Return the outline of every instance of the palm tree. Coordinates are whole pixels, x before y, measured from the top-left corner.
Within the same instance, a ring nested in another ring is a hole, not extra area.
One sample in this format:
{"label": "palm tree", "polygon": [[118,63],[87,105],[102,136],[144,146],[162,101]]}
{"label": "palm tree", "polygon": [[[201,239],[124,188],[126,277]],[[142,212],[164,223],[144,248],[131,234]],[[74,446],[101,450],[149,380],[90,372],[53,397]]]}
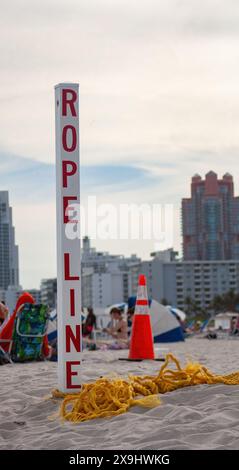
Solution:
{"label": "palm tree", "polygon": [[215,296],[210,305],[210,308],[215,312],[213,313],[217,313],[221,311],[236,311],[238,310],[239,298],[239,294],[237,293],[232,289],[227,292],[220,296],[220,295]]}
{"label": "palm tree", "polygon": [[218,313],[223,310],[223,301],[222,296],[218,295],[216,295],[211,302],[209,306],[209,308],[211,311],[212,309],[215,314]]}
{"label": "palm tree", "polygon": [[189,296],[187,297],[186,297],[184,301],[184,305],[186,306],[185,311],[186,314],[190,317],[195,317],[199,316],[203,318],[208,316],[206,311],[200,306],[200,302],[197,300],[193,299]]}
{"label": "palm tree", "polygon": [[223,303],[225,311],[229,310],[230,311],[236,311],[239,301],[239,294],[236,294],[234,290],[232,289],[223,295]]}
{"label": "palm tree", "polygon": [[192,317],[195,312],[194,307],[195,306],[194,303],[193,299],[189,296],[187,296],[184,300],[185,309],[185,313],[190,317],[191,315]]}

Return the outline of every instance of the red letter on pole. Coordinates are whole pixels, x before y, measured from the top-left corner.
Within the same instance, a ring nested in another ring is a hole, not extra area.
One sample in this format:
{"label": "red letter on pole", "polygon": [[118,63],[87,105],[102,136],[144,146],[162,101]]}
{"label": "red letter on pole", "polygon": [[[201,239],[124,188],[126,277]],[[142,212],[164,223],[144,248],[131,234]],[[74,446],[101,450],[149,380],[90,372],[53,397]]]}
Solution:
{"label": "red letter on pole", "polygon": [[[62,142],[64,150],[68,152],[72,152],[76,149],[77,143],[77,133],[75,127],[71,125],[65,125],[62,132]],[[68,131],[71,131],[71,139],[72,141],[71,146],[68,146],[67,143],[67,137]]]}
{"label": "red letter on pole", "polygon": [[65,331],[66,345],[66,353],[71,352],[71,342],[72,342],[76,351],[79,352],[81,351],[81,347],[80,338],[81,332],[80,325],[75,325],[76,333],[74,334],[70,325],[66,325]]}
{"label": "red letter on pole", "polygon": [[68,253],[64,253],[64,266],[65,280],[78,280],[81,278],[78,276],[71,276],[70,273],[70,254]]}
{"label": "red letter on pole", "polygon": [[75,316],[75,293],[74,289],[70,289],[70,314],[71,316]]}
{"label": "red letter on pole", "polygon": [[77,200],[77,196],[64,196],[63,199],[63,210],[64,224],[68,223],[69,221],[72,222],[76,222],[74,221],[70,219],[69,219],[67,211],[69,201]]}
{"label": "red letter on pole", "polygon": [[[67,116],[67,105],[70,107],[71,115],[75,117],[77,116],[76,110],[74,104],[76,102],[77,98],[77,94],[74,90],[70,89],[63,89],[62,92],[62,114],[63,116]],[[68,95],[71,94],[71,98],[67,98],[67,94]]]}
{"label": "red letter on pole", "polygon": [[[66,188],[67,186],[67,177],[69,176],[73,176],[77,171],[77,165],[74,161],[70,161],[64,160],[62,162],[62,171],[63,187]],[[71,166],[71,168],[68,172],[68,166]]]}
{"label": "red letter on pole", "polygon": [[66,382],[67,388],[72,389],[77,388],[77,389],[81,388],[81,385],[79,384],[73,385],[72,382],[71,378],[74,376],[78,375],[77,372],[73,372],[72,370],[72,366],[76,365],[80,365],[80,361],[66,361]]}

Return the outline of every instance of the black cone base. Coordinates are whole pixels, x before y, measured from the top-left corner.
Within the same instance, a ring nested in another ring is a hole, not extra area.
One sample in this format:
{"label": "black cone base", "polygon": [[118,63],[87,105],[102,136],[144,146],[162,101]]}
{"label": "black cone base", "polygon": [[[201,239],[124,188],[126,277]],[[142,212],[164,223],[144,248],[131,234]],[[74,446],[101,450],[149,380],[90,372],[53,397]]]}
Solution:
{"label": "black cone base", "polygon": [[[132,362],[141,362],[145,360],[143,359],[136,359],[124,358],[120,358],[117,360]],[[161,362],[165,362],[165,358],[156,358],[154,359],[145,359],[148,360],[158,361]]]}

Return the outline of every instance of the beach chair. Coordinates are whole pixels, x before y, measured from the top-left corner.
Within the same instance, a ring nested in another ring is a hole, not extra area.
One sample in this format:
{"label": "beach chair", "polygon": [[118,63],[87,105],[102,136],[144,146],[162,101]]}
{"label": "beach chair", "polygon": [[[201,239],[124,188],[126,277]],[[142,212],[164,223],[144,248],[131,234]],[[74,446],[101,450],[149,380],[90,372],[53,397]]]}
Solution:
{"label": "beach chair", "polygon": [[14,322],[12,337],[9,339],[0,339],[0,343],[1,353],[5,360],[12,362],[21,362],[44,359],[43,348],[44,338],[46,334],[49,318],[48,306],[41,304],[37,304],[25,303],[17,313]]}
{"label": "beach chair", "polygon": [[196,320],[193,320],[189,322],[186,326],[186,328],[190,330],[194,327],[195,321]]}
{"label": "beach chair", "polygon": [[8,362],[12,362],[10,354],[11,349],[12,345],[12,339],[14,327],[16,316],[22,308],[25,303],[34,304],[35,302],[34,298],[27,292],[23,292],[19,297],[16,304],[15,308],[12,314],[3,323],[0,328],[0,364]]}
{"label": "beach chair", "polygon": [[200,331],[199,329],[200,333],[201,333],[205,331],[209,323],[210,319],[208,319],[204,320],[204,321],[200,327]]}
{"label": "beach chair", "polygon": [[0,365],[2,364],[9,363],[7,362],[12,363],[12,361],[10,355],[8,351],[4,349],[4,346],[8,349],[10,345],[10,340],[6,340],[0,339]]}
{"label": "beach chair", "polygon": [[49,318],[49,310],[47,306],[42,304],[25,304],[22,309],[17,315],[15,320],[10,355],[13,362],[22,362],[36,360],[44,360],[43,347],[44,336],[46,335]]}

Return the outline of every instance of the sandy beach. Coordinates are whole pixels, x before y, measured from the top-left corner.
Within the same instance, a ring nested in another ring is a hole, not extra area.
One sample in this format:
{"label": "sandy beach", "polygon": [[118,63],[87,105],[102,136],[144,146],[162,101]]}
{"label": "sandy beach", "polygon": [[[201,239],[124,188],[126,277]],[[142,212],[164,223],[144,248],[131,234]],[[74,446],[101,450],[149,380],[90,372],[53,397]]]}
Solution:
{"label": "sandy beach", "polygon": [[[156,408],[150,409],[135,407],[125,414],[112,418],[94,420],[79,424],[63,422],[58,419],[50,420],[49,417],[59,409],[59,403],[45,398],[57,385],[57,364],[49,362],[6,365],[0,367],[0,394],[1,398],[0,417],[0,449],[124,449],[239,449],[239,386],[213,385],[202,385],[178,390],[161,396],[162,404]],[[193,338],[181,343],[156,345],[157,356],[172,352],[185,364],[187,359],[199,361],[216,373],[228,373],[239,370],[239,342],[235,340],[210,340]],[[117,360],[120,357],[127,356],[127,351],[97,351],[83,353],[82,373],[84,382],[94,380],[100,376],[115,373],[125,377],[128,373],[143,374],[155,373],[162,363],[146,361],[139,363],[131,363]]]}

